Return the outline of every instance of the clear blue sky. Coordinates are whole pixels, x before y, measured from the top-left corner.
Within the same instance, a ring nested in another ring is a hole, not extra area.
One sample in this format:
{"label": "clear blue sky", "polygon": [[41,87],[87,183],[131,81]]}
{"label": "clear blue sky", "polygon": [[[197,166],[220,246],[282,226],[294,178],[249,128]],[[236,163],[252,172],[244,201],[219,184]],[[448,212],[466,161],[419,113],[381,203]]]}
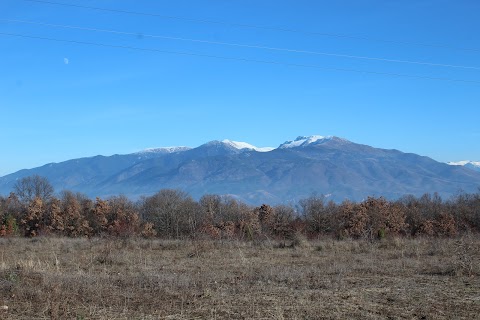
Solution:
{"label": "clear blue sky", "polygon": [[[412,0],[341,1],[269,0],[182,0],[172,1],[150,0],[51,0],[72,4],[177,17],[186,19],[169,19],[158,16],[127,14],[19,0],[2,0],[0,6],[0,32],[40,37],[252,60],[276,61],[280,64],[271,64],[90,45],[0,35],[0,134],[1,142],[0,175],[53,162],[100,154],[130,153],[149,147],[184,145],[193,147],[214,139],[245,141],[258,146],[276,146],[299,135],[336,135],[355,142],[429,156],[439,161],[480,160],[480,36],[480,1]],[[171,37],[260,46],[457,66],[449,67],[359,59],[149,37],[148,35]],[[333,70],[329,68],[465,80],[474,82],[443,81]],[[118,34],[13,22],[13,20],[113,30],[131,34]],[[275,29],[241,27],[236,24],[271,27]],[[213,20],[227,23],[202,23],[193,20]],[[274,28],[299,30],[303,32],[286,32]],[[294,66],[295,64],[316,66],[321,68]],[[324,34],[345,35],[349,37],[328,36]]]}

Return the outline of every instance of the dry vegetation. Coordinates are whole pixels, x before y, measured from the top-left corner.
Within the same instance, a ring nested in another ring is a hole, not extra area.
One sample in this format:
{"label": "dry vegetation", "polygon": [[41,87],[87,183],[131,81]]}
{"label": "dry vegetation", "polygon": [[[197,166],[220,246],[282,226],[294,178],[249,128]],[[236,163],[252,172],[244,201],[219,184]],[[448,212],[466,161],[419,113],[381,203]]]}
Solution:
{"label": "dry vegetation", "polygon": [[480,194],[462,194],[445,201],[435,194],[417,198],[410,196],[395,201],[370,197],[360,202],[345,201],[339,204],[315,195],[303,200],[295,207],[285,205],[252,207],[235,199],[207,194],[197,201],[179,190],[163,190],[136,203],[122,196],[95,200],[66,190],[54,197],[53,189],[44,178],[34,176],[20,180],[9,197],[0,197],[0,319],[476,319],[480,319]]}
{"label": "dry vegetation", "polygon": [[389,237],[379,240],[323,240],[309,241],[299,238],[284,243],[275,241],[199,240],[170,240],[131,238],[93,238],[89,239],[44,237],[28,238],[0,238],[0,319],[349,319],[478,319],[480,314],[480,240],[479,236],[465,235],[459,238],[430,238],[420,237],[413,239]]}

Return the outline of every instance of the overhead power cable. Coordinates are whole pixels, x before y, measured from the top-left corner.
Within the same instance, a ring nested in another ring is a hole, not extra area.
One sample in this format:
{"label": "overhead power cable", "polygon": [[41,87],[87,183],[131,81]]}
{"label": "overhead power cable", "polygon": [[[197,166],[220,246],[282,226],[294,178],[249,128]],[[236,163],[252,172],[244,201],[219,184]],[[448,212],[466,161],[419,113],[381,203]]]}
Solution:
{"label": "overhead power cable", "polygon": [[297,67],[320,69],[332,71],[351,72],[363,74],[370,74],[386,76],[410,78],[418,79],[446,81],[480,84],[480,81],[439,77],[421,76],[404,74],[381,72],[342,68],[330,67],[326,67],[315,65],[292,63],[287,63],[275,61],[261,60],[242,58],[220,56],[187,52],[173,51],[164,50],[120,45],[114,45],[101,43],[81,41],[34,36],[22,34],[6,33],[0,31],[0,35],[33,39],[43,40],[66,43],[71,43],[85,45],[123,49],[170,54],[210,58],[234,61],[249,62],[259,63],[273,65],[279,65]]}
{"label": "overhead power cable", "polygon": [[265,46],[234,43],[196,39],[176,37],[159,35],[143,34],[105,29],[56,24],[47,23],[32,21],[0,18],[0,21],[38,25],[59,28],[81,30],[107,33],[124,35],[137,36],[141,35],[143,37],[162,39],[170,40],[185,41],[200,43],[219,45],[237,47],[275,51],[316,55],[328,56],[352,59],[358,59],[376,61],[398,63],[422,65],[438,67],[457,68],[465,69],[480,70],[480,67],[427,62],[423,61],[416,61],[395,59],[387,58],[364,56],[353,55],[338,53],[324,52],[304,50],[293,49]]}
{"label": "overhead power cable", "polygon": [[467,48],[451,46],[446,44],[432,44],[409,41],[392,40],[386,39],[381,39],[364,36],[356,36],[343,34],[319,32],[309,31],[296,29],[256,25],[213,20],[190,18],[185,17],[142,12],[124,10],[98,7],[52,1],[40,0],[22,0],[24,1],[45,4],[78,8],[100,11],[124,14],[128,14],[155,17],[165,19],[186,21],[191,22],[205,24],[213,24],[254,29],[259,29],[282,32],[294,33],[317,36],[321,36],[352,39],[355,40],[361,40],[377,42],[419,46],[440,48],[464,51],[471,51],[480,52],[480,49],[476,48]]}

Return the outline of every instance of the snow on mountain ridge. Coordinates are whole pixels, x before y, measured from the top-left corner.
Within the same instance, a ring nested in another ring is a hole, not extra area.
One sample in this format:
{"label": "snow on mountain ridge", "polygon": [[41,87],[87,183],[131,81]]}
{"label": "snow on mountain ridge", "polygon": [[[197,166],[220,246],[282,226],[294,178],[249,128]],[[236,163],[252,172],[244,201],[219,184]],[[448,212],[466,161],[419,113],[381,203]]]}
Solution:
{"label": "snow on mountain ridge", "polygon": [[283,149],[290,148],[301,147],[316,143],[330,140],[334,138],[333,136],[327,136],[313,135],[311,136],[301,136],[297,137],[294,141],[287,141],[280,145],[278,149]]}
{"label": "snow on mountain ridge", "polygon": [[166,147],[152,148],[148,148],[143,150],[139,152],[137,152],[137,154],[156,153],[170,153],[186,151],[192,149],[191,147],[181,146],[175,146],[171,147]]}
{"label": "snow on mountain ridge", "polygon": [[254,150],[258,152],[268,152],[274,150],[274,148],[268,147],[260,147],[260,148],[245,142],[239,142],[226,139],[222,141],[221,142],[232,147],[236,149],[242,150],[245,149]]}
{"label": "snow on mountain ridge", "polygon": [[[333,136],[328,136],[312,135],[310,136],[298,136],[295,140],[291,141],[287,141],[280,145],[277,149],[284,149],[289,148],[302,147],[307,146],[313,144],[318,144],[334,139],[348,141],[343,139],[337,138]],[[204,145],[215,144],[223,144],[229,147],[239,150],[251,150],[259,152],[269,152],[276,149],[271,147],[257,147],[253,145],[246,142],[232,141],[234,140],[225,139],[221,141],[217,140],[208,142]],[[180,146],[176,147],[169,147],[149,148],[136,153],[138,154],[168,153],[180,152],[185,151],[192,149],[191,147]]]}
{"label": "snow on mountain ridge", "polygon": [[464,166],[469,164],[475,167],[479,167],[480,169],[480,161],[476,161],[464,160],[465,161],[452,162],[448,162],[449,165],[456,166]]}

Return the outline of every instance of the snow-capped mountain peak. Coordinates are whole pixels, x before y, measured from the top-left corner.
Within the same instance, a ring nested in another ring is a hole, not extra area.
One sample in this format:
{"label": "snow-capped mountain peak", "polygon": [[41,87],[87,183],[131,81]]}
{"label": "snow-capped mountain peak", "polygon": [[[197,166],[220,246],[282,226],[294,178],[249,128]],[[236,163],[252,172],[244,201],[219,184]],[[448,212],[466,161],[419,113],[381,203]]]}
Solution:
{"label": "snow-capped mountain peak", "polygon": [[300,147],[304,147],[313,144],[319,144],[333,139],[335,137],[331,136],[327,136],[313,135],[311,136],[300,136],[295,139],[295,140],[291,141],[287,141],[280,145],[279,148],[282,149]]}
{"label": "snow-capped mountain peak", "polygon": [[181,152],[186,151],[192,149],[191,147],[181,146],[175,146],[173,147],[167,147],[151,148],[147,148],[137,153],[140,154],[145,154],[164,153],[166,154],[169,153]]}
{"label": "snow-capped mountain peak", "polygon": [[472,169],[476,171],[480,171],[480,161],[476,161],[464,160],[465,161],[452,162],[448,162],[449,165],[456,166],[461,166]]}
{"label": "snow-capped mountain peak", "polygon": [[275,148],[265,147],[260,147],[260,148],[245,142],[239,142],[226,139],[221,142],[229,146],[239,150],[245,150],[243,149],[253,150],[259,152],[268,152],[273,150]]}
{"label": "snow-capped mountain peak", "polygon": [[464,166],[468,164],[471,164],[475,166],[479,166],[480,168],[480,161],[477,162],[468,160],[463,160],[465,161],[452,162],[448,162],[449,165],[460,166]]}

